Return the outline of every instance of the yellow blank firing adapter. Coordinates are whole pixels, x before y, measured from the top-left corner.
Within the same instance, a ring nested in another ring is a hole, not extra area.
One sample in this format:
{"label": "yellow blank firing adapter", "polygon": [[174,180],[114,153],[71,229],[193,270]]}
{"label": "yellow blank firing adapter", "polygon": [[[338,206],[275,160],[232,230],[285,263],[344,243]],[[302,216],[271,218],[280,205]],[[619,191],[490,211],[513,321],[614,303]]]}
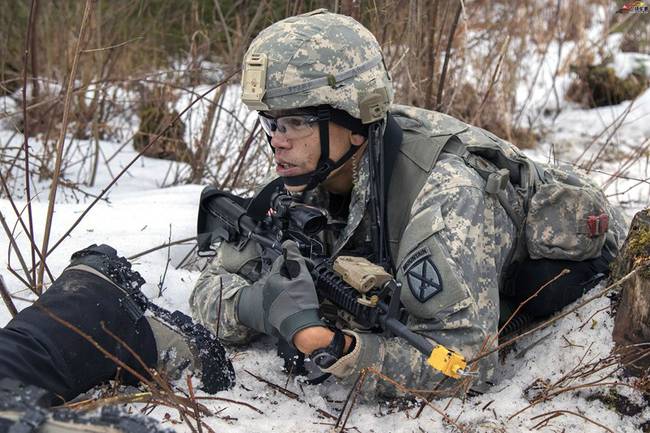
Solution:
{"label": "yellow blank firing adapter", "polygon": [[427,361],[430,366],[448,376],[457,379],[459,379],[463,374],[467,364],[463,356],[441,345],[437,345],[432,351]]}

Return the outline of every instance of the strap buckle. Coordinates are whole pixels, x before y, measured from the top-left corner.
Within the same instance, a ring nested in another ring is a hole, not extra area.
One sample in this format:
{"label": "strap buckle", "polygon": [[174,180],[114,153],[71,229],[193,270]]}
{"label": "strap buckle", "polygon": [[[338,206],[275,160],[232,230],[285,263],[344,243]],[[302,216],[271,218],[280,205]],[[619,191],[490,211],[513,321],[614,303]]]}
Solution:
{"label": "strap buckle", "polygon": [[505,190],[506,187],[510,178],[510,173],[508,169],[503,168],[488,175],[486,182],[485,191],[490,194],[494,195],[501,191]]}

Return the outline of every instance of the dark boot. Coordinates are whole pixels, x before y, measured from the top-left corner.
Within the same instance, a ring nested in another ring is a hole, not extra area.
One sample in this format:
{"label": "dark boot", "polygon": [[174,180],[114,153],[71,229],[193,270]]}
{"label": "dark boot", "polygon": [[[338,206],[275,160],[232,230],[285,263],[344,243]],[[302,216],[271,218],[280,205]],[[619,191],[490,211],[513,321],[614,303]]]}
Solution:
{"label": "dark boot", "polygon": [[137,416],[126,414],[115,408],[103,408],[99,414],[90,415],[68,410],[57,409],[56,411],[48,411],[48,404],[47,391],[32,385],[24,385],[17,381],[10,379],[0,379],[0,433],[164,433],[172,430],[160,428],[155,420],[141,416]]}
{"label": "dark boot", "polygon": [[[125,258],[118,257],[114,249],[105,245],[94,245],[74,254],[70,265],[34,305],[25,309],[0,332],[0,376],[8,377],[49,390],[67,400],[107,380],[118,378],[125,383],[137,383],[137,375],[150,379],[149,369],[158,366],[158,347],[168,347],[171,333],[175,334],[178,341],[198,344],[196,325],[180,326],[171,320],[163,333],[158,325],[154,331],[150,325],[152,318],[144,318],[144,313],[150,304],[140,290],[144,281]],[[195,366],[197,375],[208,379],[205,389],[212,392],[229,388],[234,382],[234,374],[231,365],[218,341],[212,340],[212,344],[206,346],[203,358],[211,361],[195,360],[193,355],[184,366]],[[152,306],[159,323],[165,322],[165,310]],[[121,364],[127,368],[117,368]]]}
{"label": "dark boot", "polygon": [[158,352],[157,369],[173,379],[179,379],[185,370],[189,369],[193,374],[201,379],[202,384],[201,389],[210,394],[231,388],[235,383],[235,376],[231,361],[227,358],[224,348],[215,336],[206,328],[198,323],[194,323],[190,317],[178,311],[170,312],[150,302],[148,314],[151,312],[152,316],[147,317],[155,338]]}

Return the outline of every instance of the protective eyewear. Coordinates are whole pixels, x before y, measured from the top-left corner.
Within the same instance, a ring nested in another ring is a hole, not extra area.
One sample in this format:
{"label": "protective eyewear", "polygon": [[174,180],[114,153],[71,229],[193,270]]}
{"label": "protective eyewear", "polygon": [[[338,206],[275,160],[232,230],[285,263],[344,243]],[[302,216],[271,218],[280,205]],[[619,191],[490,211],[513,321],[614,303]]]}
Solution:
{"label": "protective eyewear", "polygon": [[266,134],[273,136],[278,133],[282,134],[288,139],[297,139],[304,138],[311,135],[314,130],[313,125],[318,122],[318,116],[308,114],[302,115],[298,114],[275,117],[271,117],[263,113],[259,113],[259,119],[262,127]]}

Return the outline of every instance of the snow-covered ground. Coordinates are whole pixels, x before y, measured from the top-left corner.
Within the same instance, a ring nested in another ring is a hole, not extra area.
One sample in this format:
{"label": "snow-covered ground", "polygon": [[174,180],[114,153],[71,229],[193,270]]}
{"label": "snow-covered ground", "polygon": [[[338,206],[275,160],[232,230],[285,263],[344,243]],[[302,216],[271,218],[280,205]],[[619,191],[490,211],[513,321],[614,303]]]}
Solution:
{"label": "snow-covered ground", "polygon": [[[631,382],[609,368],[579,379],[569,379],[579,368],[607,357],[613,348],[611,335],[613,320],[609,313],[609,299],[602,296],[547,328],[521,340],[503,358],[501,379],[487,394],[462,400],[439,400],[432,403],[468,431],[497,432],[550,431],[554,432],[597,431],[636,432],[650,419],[648,404],[628,386]],[[650,126],[650,93],[650,89],[633,102],[628,101],[617,106],[588,110],[562,104],[561,111],[542,119],[538,127],[544,134],[541,144],[527,154],[538,160],[575,163],[590,169],[594,180],[605,187],[610,200],[622,207],[628,218],[650,202],[650,185],[648,181]],[[167,242],[193,237],[195,233],[197,204],[202,187],[198,185],[163,187],[172,163],[142,157],[94,208],[48,258],[47,262],[53,274],[58,276],[73,252],[93,243],[108,243],[127,257]],[[225,401],[199,400],[216,415],[205,420],[215,432],[328,432],[334,421],[323,415],[321,411],[337,416],[345,391],[333,385],[306,386],[281,373],[281,363],[270,341],[262,341],[245,350],[232,348],[231,353],[239,381],[233,390],[219,394],[223,398],[247,403],[257,409]],[[157,250],[133,260],[134,266],[148,281],[143,291],[159,305],[189,313],[187,300],[200,272],[177,267],[194,247],[190,242]],[[455,430],[433,408],[426,408],[417,419],[418,405],[402,410],[376,404],[358,404],[347,422],[348,431],[371,432],[426,432]],[[88,206],[90,198],[65,189],[58,196],[50,245],[60,239]],[[18,280],[5,269],[9,266],[8,240],[4,234],[0,236],[0,271],[19,308],[24,308],[30,296]],[[129,146],[111,161],[110,166],[100,163],[96,187],[82,187],[87,193],[97,194],[136,154]],[[47,208],[48,183],[37,183],[38,194],[33,203],[34,220],[39,246]],[[628,398],[642,410],[631,416],[622,415],[594,396],[610,397],[610,389]],[[610,384],[569,390],[528,408],[531,399],[540,387],[554,385],[554,391],[599,379]],[[1,199],[0,210],[13,228],[16,218],[8,200]],[[249,374],[247,370],[294,393],[299,397],[290,398]],[[178,414],[168,408],[158,407],[149,415],[162,420],[168,412],[172,420],[178,420]],[[120,144],[105,141],[100,144],[105,155],[112,155]],[[15,229],[22,252],[28,251],[26,238],[19,226]],[[0,132],[0,144],[5,145],[14,133],[6,129]],[[5,307],[0,305],[0,326],[11,318]],[[621,60],[616,63],[621,72],[630,67],[628,62]],[[190,431],[185,425],[167,423],[179,431]],[[16,255],[11,253],[11,267],[18,268]],[[16,199],[20,211],[25,207],[25,199]],[[542,106],[531,99],[531,110]],[[13,143],[22,143],[22,137],[13,137]]]}

